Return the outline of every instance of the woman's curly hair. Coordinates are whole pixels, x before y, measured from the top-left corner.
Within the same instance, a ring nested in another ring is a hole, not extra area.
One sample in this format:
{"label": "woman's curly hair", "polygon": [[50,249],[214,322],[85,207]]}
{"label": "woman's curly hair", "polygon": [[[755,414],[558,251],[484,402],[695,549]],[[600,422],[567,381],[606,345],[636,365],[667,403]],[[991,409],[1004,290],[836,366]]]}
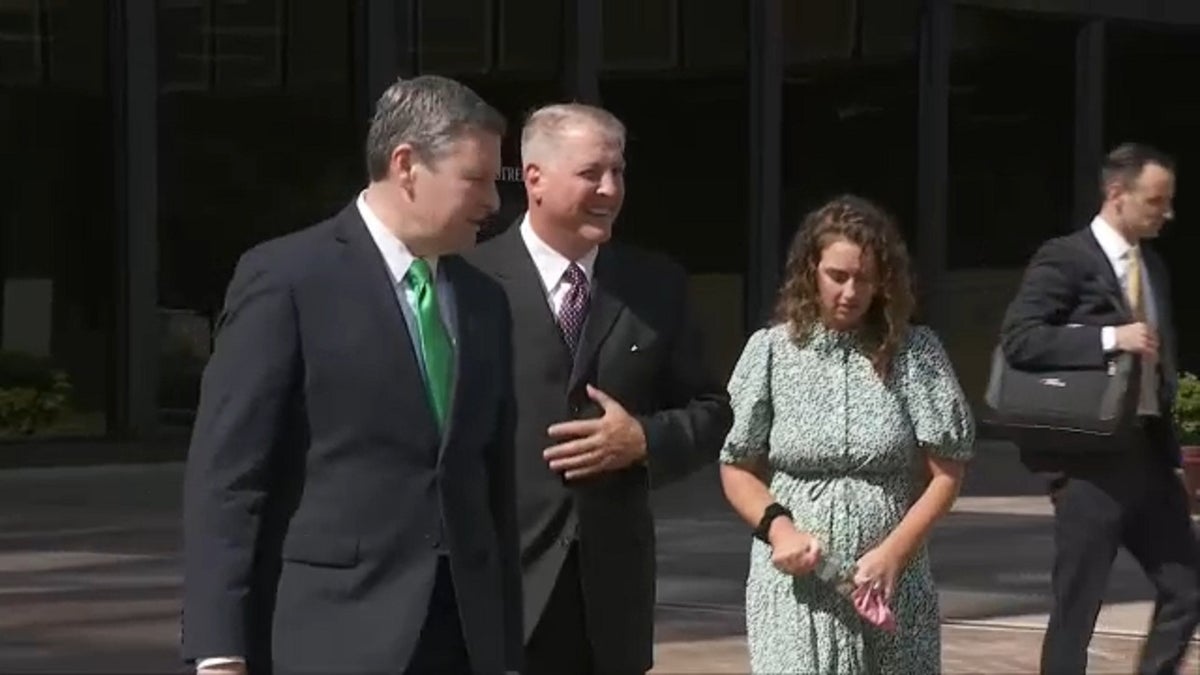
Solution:
{"label": "woman's curly hair", "polygon": [[880,377],[886,377],[893,359],[906,335],[915,306],[907,249],[894,221],[886,212],[868,200],[852,195],[843,195],[836,198],[806,216],[791,245],[775,312],[775,322],[787,324],[794,339],[803,342],[819,321],[821,310],[817,282],[817,270],[824,248],[841,238],[852,242],[874,257],[878,273],[877,291],[856,334]]}

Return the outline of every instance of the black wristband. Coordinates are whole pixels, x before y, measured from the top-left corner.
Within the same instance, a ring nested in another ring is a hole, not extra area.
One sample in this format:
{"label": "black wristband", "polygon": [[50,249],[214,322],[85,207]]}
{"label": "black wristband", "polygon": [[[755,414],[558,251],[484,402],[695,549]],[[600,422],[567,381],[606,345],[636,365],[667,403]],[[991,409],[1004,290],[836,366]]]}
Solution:
{"label": "black wristband", "polygon": [[762,516],[757,526],[753,532],[754,537],[765,543],[769,543],[769,539],[768,535],[771,525],[775,519],[781,516],[785,516],[792,520],[792,512],[781,504],[776,502],[769,505],[765,508]]}

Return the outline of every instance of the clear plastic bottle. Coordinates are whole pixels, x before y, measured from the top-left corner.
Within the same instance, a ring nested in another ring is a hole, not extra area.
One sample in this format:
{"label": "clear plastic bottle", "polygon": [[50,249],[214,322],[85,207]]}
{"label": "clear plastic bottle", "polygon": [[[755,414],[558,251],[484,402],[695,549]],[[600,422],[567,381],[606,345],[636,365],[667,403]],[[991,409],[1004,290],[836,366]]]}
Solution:
{"label": "clear plastic bottle", "polygon": [[828,551],[822,551],[821,556],[813,571],[816,576],[822,580],[833,585],[837,591],[847,596],[851,595],[855,588],[854,578],[856,571],[856,564],[848,561]]}

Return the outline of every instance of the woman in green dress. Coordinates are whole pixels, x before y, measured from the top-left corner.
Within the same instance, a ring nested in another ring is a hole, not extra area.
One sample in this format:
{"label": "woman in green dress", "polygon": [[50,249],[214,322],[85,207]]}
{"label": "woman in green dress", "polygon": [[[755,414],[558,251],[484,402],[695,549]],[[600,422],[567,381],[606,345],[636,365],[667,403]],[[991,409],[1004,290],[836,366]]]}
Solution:
{"label": "woman in green dress", "polygon": [[[747,343],[729,383],[735,419],[721,454],[722,486],[731,505],[755,531],[746,594],[746,619],[753,673],[926,675],[940,672],[940,637],[937,601],[925,545],[927,534],[956,498],[974,442],[974,420],[942,345],[930,329],[909,325],[914,302],[905,247],[891,218],[867,201],[849,195],[834,200],[808,216],[792,243],[774,325],[756,332]],[[884,600],[894,614],[894,629],[884,629],[860,617],[846,588],[870,589]],[[827,572],[831,567],[842,571],[847,582],[840,591]]]}

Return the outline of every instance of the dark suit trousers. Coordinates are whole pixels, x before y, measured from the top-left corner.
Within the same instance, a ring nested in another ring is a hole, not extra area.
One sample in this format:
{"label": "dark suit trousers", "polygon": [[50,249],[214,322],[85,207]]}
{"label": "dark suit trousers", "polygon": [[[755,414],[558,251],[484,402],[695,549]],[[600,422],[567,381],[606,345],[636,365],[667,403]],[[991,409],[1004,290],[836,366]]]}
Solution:
{"label": "dark suit trousers", "polygon": [[1188,513],[1186,494],[1171,465],[1148,439],[1150,429],[1138,429],[1125,452],[1089,460],[1087,467],[1071,470],[1055,501],[1055,557],[1052,579],[1054,603],[1043,645],[1041,667],[1043,675],[1081,675],[1086,672],[1087,652],[1118,546],[1124,546],[1139,563],[1156,589],[1156,604],[1150,630],[1143,647],[1138,672],[1143,675],[1173,674],[1200,619],[1200,554]]}
{"label": "dark suit trousers", "polygon": [[453,673],[466,674],[472,672],[462,631],[453,582],[448,559],[444,556],[439,559],[435,585],[430,599],[428,611],[415,651],[405,671],[405,675],[439,675]]}
{"label": "dark suit trousers", "polygon": [[526,645],[523,675],[559,675],[569,673],[573,675],[595,675],[591,647],[587,634],[585,619],[582,588],[579,569],[578,544],[572,544],[537,625]]}

